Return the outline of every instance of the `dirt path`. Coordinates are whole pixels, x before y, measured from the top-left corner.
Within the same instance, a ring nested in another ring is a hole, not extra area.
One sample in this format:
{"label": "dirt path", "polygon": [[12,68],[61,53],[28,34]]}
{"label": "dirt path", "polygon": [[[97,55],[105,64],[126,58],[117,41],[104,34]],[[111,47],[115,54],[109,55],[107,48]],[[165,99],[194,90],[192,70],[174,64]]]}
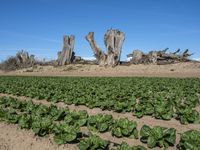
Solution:
{"label": "dirt path", "polygon": [[[167,121],[155,119],[149,116],[145,116],[145,117],[139,119],[136,117],[131,114],[133,113],[118,113],[111,111],[102,111],[102,110],[98,108],[90,109],[88,107],[84,106],[67,105],[61,102],[55,104],[56,106],[64,108],[68,107],[71,110],[79,111],[80,110],[85,110],[87,111],[89,115],[95,115],[100,113],[105,114],[110,114],[112,115],[114,119],[125,118],[127,117],[129,120],[133,120],[137,122],[138,126],[138,129],[139,131],[144,124],[148,125],[152,127],[157,125],[169,128],[174,128],[177,130],[177,134],[176,143],[178,143],[180,139],[180,137],[179,133],[181,133],[183,132],[191,129],[200,130],[200,125],[198,124],[194,124],[184,125],[180,124],[180,122],[174,119],[172,119],[169,121]],[[141,145],[146,146],[146,144],[142,144],[139,140],[124,138],[117,138],[112,136],[111,133],[108,132],[103,134],[98,134],[100,137],[106,140],[108,140],[115,143],[122,143],[120,142],[125,141],[130,145]],[[34,103],[39,104],[43,104],[49,106],[53,103],[46,101],[48,100],[42,100],[32,99]],[[0,96],[10,96],[14,98],[17,98],[21,100],[24,100],[31,99],[23,96],[20,96],[20,97],[7,94],[4,94],[0,93]],[[89,131],[85,128],[81,129],[87,134]],[[175,147],[171,148],[174,149]]]}

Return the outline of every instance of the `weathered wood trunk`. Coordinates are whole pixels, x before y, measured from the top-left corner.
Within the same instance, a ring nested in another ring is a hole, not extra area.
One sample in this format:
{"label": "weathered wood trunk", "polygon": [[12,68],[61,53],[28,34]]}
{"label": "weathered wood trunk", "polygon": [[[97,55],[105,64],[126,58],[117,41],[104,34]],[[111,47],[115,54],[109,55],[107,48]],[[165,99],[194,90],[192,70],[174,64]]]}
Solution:
{"label": "weathered wood trunk", "polygon": [[151,51],[147,54],[142,54],[142,52],[136,50],[131,54],[127,55],[127,57],[132,57],[132,59],[130,61],[131,63],[136,64],[142,63],[143,64],[168,64],[178,62],[188,61],[188,57],[192,55],[192,54],[187,53],[190,51],[188,49],[183,52],[184,53],[178,54],[176,54],[180,52],[180,49],[179,49],[172,53],[167,53],[168,47],[167,49],[160,51]]}
{"label": "weathered wood trunk", "polygon": [[61,65],[71,64],[73,60],[74,54],[73,49],[74,51],[74,47],[75,37],[73,35],[69,36],[66,36],[66,34],[63,38],[63,48],[61,52],[58,52],[58,65],[59,65],[63,66]]}
{"label": "weathered wood trunk", "polygon": [[104,37],[104,41],[107,51],[107,64],[111,66],[115,66],[119,64],[121,55],[121,51],[123,43],[125,39],[125,34],[122,32],[118,30],[112,30],[112,29],[107,31]]}
{"label": "weathered wood trunk", "polygon": [[97,62],[100,66],[104,66],[106,65],[111,66],[115,66],[119,64],[120,60],[122,46],[124,41],[125,37],[124,33],[118,30],[114,30],[110,29],[112,30],[108,30],[104,36],[104,41],[106,48],[107,52],[106,54],[99,48],[94,39],[94,32],[89,32],[87,36],[86,35],[86,40],[89,42],[92,49],[95,57],[97,61]]}
{"label": "weathered wood trunk", "polygon": [[157,52],[155,51],[150,51],[148,55],[148,59],[149,63],[154,64],[158,63],[157,62]]}
{"label": "weathered wood trunk", "polygon": [[104,65],[105,63],[105,58],[108,56],[105,54],[104,53],[99,47],[94,39],[94,32],[89,32],[87,36],[85,37],[88,42],[89,42],[94,54],[94,58],[95,57],[98,64],[100,65]]}
{"label": "weathered wood trunk", "polygon": [[34,55],[31,55],[29,56],[28,52],[27,52],[23,50],[22,50],[18,52],[17,51],[16,57],[18,64],[28,65],[26,64],[32,65],[36,62],[35,61]]}
{"label": "weathered wood trunk", "polygon": [[136,64],[140,64],[142,60],[143,54],[140,50],[133,50],[133,52],[132,53],[127,55],[127,57],[131,58],[130,61],[131,63]]}

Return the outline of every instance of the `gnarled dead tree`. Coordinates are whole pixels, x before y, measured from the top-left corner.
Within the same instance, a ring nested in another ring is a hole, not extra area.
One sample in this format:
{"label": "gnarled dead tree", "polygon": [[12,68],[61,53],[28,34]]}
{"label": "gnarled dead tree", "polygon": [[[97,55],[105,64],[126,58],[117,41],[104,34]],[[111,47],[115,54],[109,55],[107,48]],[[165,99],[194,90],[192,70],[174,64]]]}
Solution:
{"label": "gnarled dead tree", "polygon": [[130,58],[130,62],[134,64],[140,64],[142,60],[144,54],[139,50],[133,50],[133,52],[132,53],[127,55],[128,58]]}
{"label": "gnarled dead tree", "polygon": [[118,30],[113,30],[111,29],[107,31],[104,36],[104,42],[106,47],[107,53],[105,53],[99,48],[94,39],[94,32],[89,32],[87,36],[85,37],[88,42],[89,42],[92,49],[95,57],[97,61],[98,64],[102,66],[108,65],[109,66],[115,66],[119,64],[120,60],[122,45],[125,39],[125,34],[122,32]]}
{"label": "gnarled dead tree", "polygon": [[73,52],[74,48],[75,37],[73,35],[69,36],[66,36],[66,34],[63,38],[63,47],[62,51],[58,52],[58,60],[57,58],[58,65],[62,65],[71,64],[74,58],[75,53]]}
{"label": "gnarled dead tree", "polygon": [[7,71],[15,70],[24,68],[33,67],[31,66],[35,65],[36,61],[34,57],[34,55],[29,55],[28,52],[27,52],[23,50],[19,51],[16,54],[16,56],[9,57],[9,58],[0,64],[0,69]]}
{"label": "gnarled dead tree", "polygon": [[134,64],[169,64],[177,62],[182,62],[190,60],[187,58],[193,54],[191,54],[187,53],[190,51],[188,49],[183,52],[184,53],[179,53],[180,51],[180,49],[179,49],[172,53],[167,53],[168,47],[167,49],[159,51],[151,51],[147,54],[143,54],[142,52],[138,50],[134,50],[133,53],[127,55],[127,57],[131,57],[131,58],[130,62]]}
{"label": "gnarled dead tree", "polygon": [[106,61],[107,56],[99,47],[96,43],[96,41],[94,39],[94,32],[89,32],[87,36],[85,37],[88,42],[89,42],[94,54],[94,58],[95,56],[97,63],[100,65],[104,65],[105,63],[105,59]]}

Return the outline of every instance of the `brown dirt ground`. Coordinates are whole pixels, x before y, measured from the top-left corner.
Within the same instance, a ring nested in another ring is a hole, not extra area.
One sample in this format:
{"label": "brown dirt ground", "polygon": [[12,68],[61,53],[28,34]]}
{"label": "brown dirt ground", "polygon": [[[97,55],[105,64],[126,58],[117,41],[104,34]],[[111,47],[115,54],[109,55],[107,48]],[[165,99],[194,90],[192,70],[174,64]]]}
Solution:
{"label": "brown dirt ground", "polygon": [[65,145],[57,146],[56,144],[52,143],[52,137],[38,137],[33,134],[34,133],[29,130],[24,130],[20,129],[17,125],[12,124],[8,124],[1,122],[0,123],[0,150],[65,150],[76,150],[78,146],[74,145],[70,145],[66,144]]}
{"label": "brown dirt ground", "polygon": [[200,62],[185,62],[183,63],[179,63],[167,65],[145,65],[139,64],[141,65],[120,66],[114,67],[115,68],[109,67],[100,67],[96,65],[79,65],[81,64],[74,65],[70,65],[61,67],[45,66],[39,66],[32,68],[24,69],[16,71],[6,72],[0,71],[0,76],[5,75],[29,76],[138,76],[159,77],[200,77]]}

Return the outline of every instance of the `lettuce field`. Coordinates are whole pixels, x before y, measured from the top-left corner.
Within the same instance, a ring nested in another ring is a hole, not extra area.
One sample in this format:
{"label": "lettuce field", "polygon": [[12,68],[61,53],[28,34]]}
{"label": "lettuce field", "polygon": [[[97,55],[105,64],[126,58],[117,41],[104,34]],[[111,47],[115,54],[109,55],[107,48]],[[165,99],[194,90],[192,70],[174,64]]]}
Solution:
{"label": "lettuce field", "polygon": [[[161,149],[200,150],[200,116],[199,112],[200,108],[199,104],[200,98],[200,79],[196,78],[154,78],[132,77],[12,77],[0,76],[0,121],[5,123],[18,125],[21,130],[30,130],[37,136],[46,138],[52,136],[52,142],[57,145],[68,144],[77,144],[77,149],[84,150],[103,150],[107,149],[120,150],[141,150],[158,148]],[[153,122],[156,120],[162,121],[165,126],[155,123],[142,123],[146,117]],[[101,113],[91,114],[88,110],[101,110]],[[104,138],[104,134],[108,134],[117,141]],[[175,122],[177,126],[170,127],[170,122]],[[79,110],[79,106],[85,106],[86,110]],[[75,110],[71,110],[69,106],[74,106]],[[120,117],[114,117],[114,114],[119,114]],[[134,117],[127,117],[128,114]],[[181,132],[181,127],[185,128]],[[127,142],[128,140],[133,142]]]}

